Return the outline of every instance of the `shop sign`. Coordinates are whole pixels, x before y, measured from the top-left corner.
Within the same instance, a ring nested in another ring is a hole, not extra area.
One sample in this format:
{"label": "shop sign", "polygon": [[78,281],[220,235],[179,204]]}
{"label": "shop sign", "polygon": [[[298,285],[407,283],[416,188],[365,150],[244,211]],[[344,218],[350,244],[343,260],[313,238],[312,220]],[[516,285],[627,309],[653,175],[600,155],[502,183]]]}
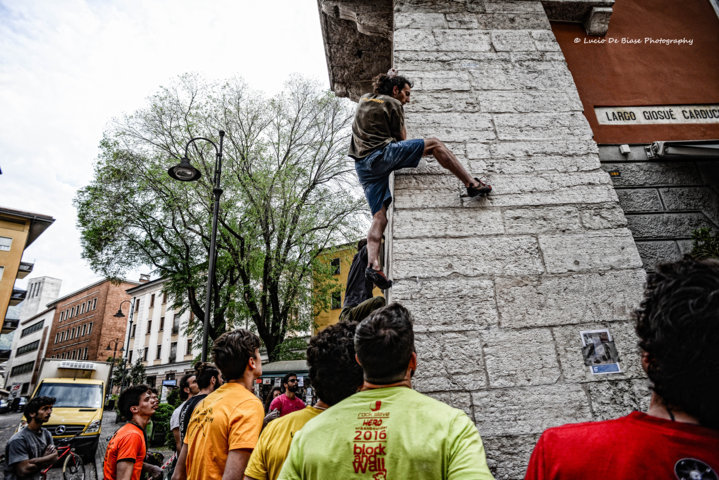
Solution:
{"label": "shop sign", "polygon": [[677,105],[673,106],[645,106],[623,107],[595,107],[595,114],[600,125],[641,125],[664,124],[719,124],[719,105]]}

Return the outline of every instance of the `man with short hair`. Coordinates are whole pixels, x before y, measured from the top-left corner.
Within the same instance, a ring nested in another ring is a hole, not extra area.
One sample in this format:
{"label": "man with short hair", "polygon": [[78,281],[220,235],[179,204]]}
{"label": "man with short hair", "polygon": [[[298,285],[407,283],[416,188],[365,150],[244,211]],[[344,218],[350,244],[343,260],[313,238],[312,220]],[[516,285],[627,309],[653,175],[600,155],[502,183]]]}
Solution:
{"label": "man with short hair", "polygon": [[389,175],[397,169],[417,167],[423,155],[433,155],[439,164],[457,177],[465,186],[469,197],[488,195],[492,187],[477,178],[473,178],[449,149],[437,138],[407,140],[403,106],[410,101],[412,83],[406,78],[397,74],[396,70],[392,69],[386,74],[377,75],[373,80],[373,93],[364,94],[359,100],[353,124],[349,154],[355,161],[355,168],[369,205],[373,219],[367,237],[368,263],[365,274],[376,285],[382,289],[390,288],[392,284],[381,270],[379,255],[382,236],[387,224],[386,212],[392,200],[389,184]]}
{"label": "man with short hair", "polygon": [[293,412],[301,410],[305,408],[305,404],[296,394],[299,387],[296,373],[287,373],[283,378],[282,383],[284,392],[273,400],[270,405],[270,412],[277,411],[279,412],[279,418]]}
{"label": "man with short hair", "polygon": [[191,417],[197,405],[208,395],[217,389],[222,385],[221,375],[219,371],[213,364],[199,361],[195,367],[196,371],[196,382],[199,389],[198,394],[186,402],[180,414],[180,437],[182,442],[184,440]]}
{"label": "man with short hair", "polygon": [[339,317],[340,321],[358,322],[362,320],[366,317],[373,311],[386,305],[386,300],[381,296],[373,297],[374,283],[366,277],[365,272],[368,261],[367,248],[367,239],[365,238],[359,241],[357,245],[357,252],[354,256],[348,274],[343,307]]}
{"label": "man with short hair", "polygon": [[182,444],[182,439],[180,435],[180,414],[187,401],[200,392],[196,381],[196,375],[193,373],[188,373],[182,377],[179,383],[179,394],[180,398],[183,402],[173,411],[170,422],[170,428],[175,439],[176,451],[179,454]]}
{"label": "man with short hair", "polygon": [[260,434],[264,413],[263,405],[252,391],[254,381],[262,374],[262,365],[259,351],[260,339],[248,330],[239,329],[223,334],[215,340],[212,350],[215,364],[226,382],[198,404],[190,420],[182,448],[172,480],[241,480],[248,460]]}
{"label": "man with short hair", "polygon": [[304,409],[285,416],[272,422],[263,430],[256,447],[253,451],[246,470],[244,480],[276,480],[289,451],[292,439],[305,424],[331,406],[356,392],[362,386],[363,376],[361,368],[354,359],[355,353],[353,343],[356,323],[341,322],[326,328],[310,339],[307,355],[311,385],[315,390],[319,400],[314,406],[308,406]]}
{"label": "man with short hair", "polygon": [[[118,406],[121,414],[129,421],[114,434],[108,443],[104,459],[103,470],[104,478],[108,480],[139,480],[141,476],[147,451],[146,446],[145,430],[148,423],[158,406],[157,398],[152,392],[148,385],[136,385],[128,388],[119,395]],[[152,473],[157,474],[157,467],[152,466]]]}
{"label": "man with short hair", "polygon": [[280,480],[311,479],[363,479],[384,480],[401,479],[424,480],[493,479],[486,462],[482,441],[474,424],[464,412],[412,390],[411,379],[417,364],[411,315],[401,304],[393,303],[374,312],[357,326],[354,342],[357,360],[363,369],[364,381],[361,391],[336,404],[304,426],[294,437],[287,459],[279,476]]}
{"label": "man with short hair", "polygon": [[36,480],[40,478],[40,471],[53,464],[58,457],[53,441],[52,436],[48,430],[41,426],[50,419],[55,399],[51,397],[41,396],[34,398],[27,403],[24,409],[24,414],[27,421],[26,427],[13,435],[8,442],[5,449],[6,464],[5,469],[5,480]]}
{"label": "man with short hair", "polygon": [[636,332],[639,338],[642,365],[652,384],[652,395],[647,413],[635,411],[624,417],[612,420],[566,425],[549,429],[542,434],[532,454],[525,478],[546,480],[563,478],[600,479],[719,479],[719,363],[717,353],[719,342],[719,260],[696,261],[688,259],[658,266],[656,272],[649,275],[644,299],[636,313]]}

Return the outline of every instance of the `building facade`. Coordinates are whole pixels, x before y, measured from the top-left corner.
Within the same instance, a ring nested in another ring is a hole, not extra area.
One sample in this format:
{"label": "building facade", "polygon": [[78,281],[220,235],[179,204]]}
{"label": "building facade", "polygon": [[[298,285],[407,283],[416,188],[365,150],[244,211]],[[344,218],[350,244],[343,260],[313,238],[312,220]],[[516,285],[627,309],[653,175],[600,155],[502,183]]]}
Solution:
{"label": "building facade", "polygon": [[[416,345],[419,362],[414,387],[462,409],[474,420],[484,440],[490,466],[497,479],[522,478],[533,446],[543,429],[565,423],[607,419],[648,407],[649,390],[639,359],[631,314],[642,296],[645,274],[657,261],[672,260],[690,248],[688,240],[697,227],[716,225],[716,145],[719,66],[719,24],[713,0],[589,1],[432,0],[360,1],[320,0],[319,7],[331,85],[336,94],[354,99],[371,90],[371,77],[392,67],[414,81],[411,103],[404,107],[409,138],[436,136],[442,139],[475,176],[485,177],[495,188],[487,199],[460,198],[461,184],[432,160],[394,174],[386,254],[387,272],[394,283],[387,300],[403,302],[415,315]],[[600,336],[619,354],[598,369],[586,346]],[[681,38],[694,39],[694,50],[687,49]],[[639,37],[642,46],[626,43]]]}
{"label": "building facade", "polygon": [[58,298],[62,280],[50,277],[39,277],[28,280],[26,298],[18,307],[20,312],[19,326],[14,335],[9,359],[7,363],[5,388],[10,391],[13,396],[31,394],[37,381],[37,376],[41,362],[45,355],[48,344],[51,327],[55,312],[54,308],[45,308],[47,304]]}
{"label": "building facade", "polygon": [[139,358],[145,367],[147,383],[159,389],[163,384],[171,386],[178,384],[181,376],[192,370],[193,362],[201,353],[201,339],[194,339],[187,335],[186,328],[193,314],[188,310],[177,316],[172,306],[172,301],[163,291],[164,279],[157,279],[126,290],[127,294],[132,297],[133,312],[128,324],[128,342],[130,346],[124,357],[133,365]]}
{"label": "building facade", "polygon": [[17,319],[7,322],[5,320],[8,306],[15,306],[22,302],[26,295],[26,291],[15,287],[15,280],[24,278],[33,270],[33,264],[29,262],[22,262],[23,251],[36,240],[56,219],[49,216],[0,207],[0,317],[3,321],[1,334],[8,334],[13,332],[18,325]]}
{"label": "building facade", "polygon": [[122,302],[130,298],[126,291],[139,283],[125,280],[117,284],[104,279],[56,300],[47,305],[55,311],[45,358],[100,361],[107,361],[109,357],[120,357],[120,351],[123,347],[126,333],[126,322],[122,319],[114,316]]}

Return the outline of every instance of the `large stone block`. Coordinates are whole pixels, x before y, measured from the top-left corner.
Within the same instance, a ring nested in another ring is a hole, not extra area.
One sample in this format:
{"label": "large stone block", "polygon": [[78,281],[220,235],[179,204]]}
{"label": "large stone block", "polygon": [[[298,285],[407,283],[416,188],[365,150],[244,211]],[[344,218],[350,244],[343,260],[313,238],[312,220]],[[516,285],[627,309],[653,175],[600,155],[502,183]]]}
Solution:
{"label": "large stone block", "polygon": [[529,31],[523,30],[493,30],[491,33],[491,41],[495,51],[529,51],[536,50],[535,44],[531,36]]}
{"label": "large stone block", "polygon": [[560,371],[553,339],[551,332],[547,329],[515,330],[493,329],[483,334],[484,346],[484,360],[491,388],[552,384],[556,383],[560,376]]}
{"label": "large stone block", "polygon": [[[411,108],[406,108],[406,113],[417,112],[422,115],[428,112],[453,112],[459,110],[465,112],[480,112],[480,104],[475,95],[469,94],[464,94],[452,91],[436,91],[428,92],[425,91],[418,93],[413,101]],[[446,86],[440,82],[437,86],[438,89],[442,89]],[[449,148],[456,154],[455,149]]]}
{"label": "large stone block", "polygon": [[[434,0],[397,0],[394,4],[394,8],[395,18],[410,13],[438,13],[443,14],[451,12],[465,12],[468,8],[465,0],[452,0],[441,2],[437,2]],[[477,6],[477,11],[483,11],[483,6],[480,2]],[[478,3],[473,0],[472,3]]]}
{"label": "large stone block", "polygon": [[479,29],[479,24],[477,15],[473,13],[447,13],[446,18],[449,28],[464,29]]}
{"label": "large stone block", "polygon": [[679,238],[691,238],[692,233],[695,229],[712,226],[711,222],[703,213],[689,212],[684,213],[631,214],[627,216],[628,225],[635,238],[640,239],[664,239],[668,237]]}
{"label": "large stone block", "polygon": [[[613,380],[641,379],[645,376],[640,364],[640,356],[633,321],[623,321],[606,324],[594,323],[587,323],[576,325],[556,327],[552,328],[564,380],[570,382],[591,382]],[[582,343],[580,331],[601,329],[608,328],[615,343],[619,357],[619,364],[622,372],[613,374],[593,375],[585,364],[581,353]]]}
{"label": "large stone block", "polygon": [[394,24],[394,29],[422,29],[443,28],[447,28],[447,22],[443,13],[420,13],[408,12],[400,15],[395,15]]}
{"label": "large stone block", "polygon": [[535,1],[517,1],[512,0],[508,1],[493,1],[485,2],[485,11],[488,13],[500,13],[504,14],[509,13],[529,13],[546,15],[542,7],[541,2]]}
{"label": "large stone block", "polygon": [[[595,155],[590,154],[585,156],[566,157],[564,156],[543,156],[539,155],[528,158],[486,158],[475,161],[470,161],[470,165],[475,171],[479,171],[491,173],[516,174],[542,172],[557,172],[564,173],[584,171],[595,171],[598,167],[598,161]],[[470,154],[475,152],[468,150],[468,159]]]}
{"label": "large stone block", "polygon": [[589,230],[600,230],[618,228],[627,226],[627,221],[623,211],[617,203],[608,204],[583,208],[581,211],[581,220],[584,227]]}
{"label": "large stone block", "polygon": [[492,46],[489,34],[474,30],[444,29],[434,29],[433,31],[437,44],[436,50],[441,51],[456,51],[479,52],[488,52],[492,50]]}
{"label": "large stone block", "polygon": [[563,206],[546,207],[508,208],[503,211],[505,229],[508,234],[525,234],[569,232],[582,230],[579,212],[575,206]]}
{"label": "large stone block", "polygon": [[497,137],[501,140],[550,140],[558,137],[591,137],[591,131],[585,117],[579,112],[557,112],[553,113],[494,114],[493,118],[497,133]]}
{"label": "large stone block", "polygon": [[719,227],[719,196],[714,188],[706,187],[682,187],[680,188],[660,188],[659,192],[667,210],[700,210],[714,223],[715,227]]}
{"label": "large stone block", "polygon": [[415,339],[418,361],[418,365],[414,380],[415,387],[418,391],[425,392],[468,391],[481,389],[486,386],[486,380],[481,350],[482,342],[478,332],[454,332],[426,333],[416,332]]}
{"label": "large stone block", "polygon": [[620,176],[611,177],[616,187],[662,186],[671,186],[688,185],[693,186],[702,183],[702,179],[694,164],[682,162],[667,163],[653,162],[629,163],[602,163],[602,168],[608,171],[614,170],[619,172]]}
{"label": "large stone block", "polygon": [[643,262],[643,268],[648,271],[654,271],[658,264],[679,260],[685,252],[682,252],[678,246],[676,241],[672,240],[637,240],[636,245]]}
{"label": "large stone block", "polygon": [[515,328],[573,324],[592,322],[608,322],[628,318],[637,306],[642,297],[645,275],[641,269],[608,272],[552,276],[548,275],[516,277],[499,277],[495,279],[497,304],[501,326]]}
{"label": "large stone block", "polygon": [[538,12],[520,13],[514,12],[512,13],[489,13],[478,16],[478,28],[484,30],[494,30],[498,29],[505,30],[513,29],[517,30],[538,29],[550,29],[550,25],[546,15],[542,12]]}
{"label": "large stone block", "polygon": [[639,268],[642,264],[630,232],[625,229],[614,229],[616,230],[587,232],[580,234],[550,235],[539,235],[539,243],[548,273],[580,272],[585,271],[599,271],[611,269]]}
{"label": "large stone block", "polygon": [[395,51],[413,50],[414,51],[434,51],[438,49],[438,44],[431,30],[423,29],[418,29],[402,28],[394,30],[394,47]]}
{"label": "large stone block", "polygon": [[626,212],[646,212],[650,211],[659,212],[664,210],[658,191],[654,188],[623,188],[617,189],[617,193],[621,207]]}
{"label": "large stone block", "polygon": [[524,159],[536,156],[546,156],[553,157],[566,156],[570,157],[575,156],[587,156],[593,153],[596,160],[596,166],[592,168],[599,168],[599,159],[595,156],[598,152],[597,145],[589,138],[568,140],[558,139],[554,139],[541,141],[519,141],[497,142],[490,144],[490,150],[492,157],[504,159]]}
{"label": "large stone block", "polygon": [[392,291],[392,301],[400,302],[412,312],[415,321],[414,328],[416,332],[477,330],[486,328],[498,322],[494,290],[494,282],[490,279],[484,279],[473,277],[456,276],[440,280],[418,279],[407,278],[395,281]]}
{"label": "large stone block", "polygon": [[472,392],[472,396],[477,426],[482,435],[489,436],[505,436],[539,434],[547,428],[564,424],[591,420],[591,412],[587,395],[579,384],[558,384],[537,386],[495,389]]}
{"label": "large stone block", "polygon": [[483,113],[489,113],[544,112],[557,112],[582,111],[581,104],[564,92],[551,91],[533,92],[513,92],[499,90],[501,91],[485,91],[476,93]]}
{"label": "large stone block", "polygon": [[[499,192],[493,194],[486,199],[486,203],[490,206],[518,206],[551,205],[581,203],[603,203],[616,201],[616,195],[613,188],[608,185],[580,185],[576,186],[557,187],[557,189],[548,191],[534,191],[528,192],[499,194]],[[493,180],[491,174],[488,178],[493,187],[497,190],[501,180]],[[481,207],[482,203],[475,203],[471,206]]]}
{"label": "large stone block", "polygon": [[394,239],[393,244],[392,272],[394,278],[402,279],[410,277],[427,278],[445,277],[454,274],[473,276],[490,275],[502,272],[509,275],[539,273],[544,272],[536,239],[522,236],[499,236],[497,237],[485,237],[433,239]]}
{"label": "large stone block", "polygon": [[[408,122],[411,126],[413,136],[421,138],[436,137],[445,142],[480,141],[492,140],[496,138],[494,126],[490,115],[479,113],[434,113],[430,114],[414,115],[408,116]],[[463,128],[457,128],[460,124]]]}
{"label": "large stone block", "polygon": [[531,454],[539,438],[540,434],[504,436],[486,436],[480,431],[485,449],[488,464],[491,471],[496,480],[518,480],[524,478]]}
{"label": "large stone block", "polygon": [[530,61],[509,63],[505,61],[478,61],[474,63],[468,61],[464,64],[473,77],[473,85],[478,91],[495,90],[521,90],[525,89],[550,90],[575,89],[572,77],[564,64],[560,62],[538,61]]}
{"label": "large stone block", "polygon": [[487,209],[481,211],[464,209],[396,209],[394,215],[393,238],[446,237],[456,237],[504,234],[504,229],[501,212],[497,209]]}
{"label": "large stone block", "polygon": [[[423,102],[427,92],[443,91],[456,92],[461,92],[454,96],[454,100],[458,102],[467,101],[475,102],[472,95],[465,93],[471,90],[471,84],[470,75],[466,72],[456,72],[448,75],[446,71],[415,71],[407,69],[402,71],[402,75],[405,75],[409,80],[413,82],[412,102],[406,107],[407,113],[411,112],[414,107],[416,102]],[[457,103],[453,111],[455,116],[459,112],[466,112],[461,107],[461,103]]]}

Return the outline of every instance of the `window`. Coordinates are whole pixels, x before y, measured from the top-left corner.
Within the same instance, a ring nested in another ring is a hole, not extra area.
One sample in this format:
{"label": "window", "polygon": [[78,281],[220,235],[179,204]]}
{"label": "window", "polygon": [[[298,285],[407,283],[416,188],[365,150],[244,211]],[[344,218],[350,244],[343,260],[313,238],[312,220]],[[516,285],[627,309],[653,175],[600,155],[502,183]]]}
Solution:
{"label": "window", "polygon": [[167,296],[166,292],[163,292],[162,301],[162,303],[163,305],[167,303]]}
{"label": "window", "polygon": [[161,356],[161,349],[162,345],[158,345],[157,347],[156,360],[160,360]]}
{"label": "window", "polygon": [[27,353],[38,350],[40,341],[38,340],[36,341],[35,341],[17,348],[16,355],[19,356],[24,354]]}
{"label": "window", "polygon": [[143,361],[147,361],[148,351],[148,347],[146,347],[144,348],[143,357]]}
{"label": "window", "polygon": [[340,273],[340,259],[338,258],[334,258],[336,259],[331,260],[332,274],[335,275],[339,275]]}
{"label": "window", "polygon": [[93,322],[91,322],[88,327],[87,335],[88,334],[89,336],[92,330]]}
{"label": "window", "polygon": [[173,342],[172,344],[171,342],[169,361],[169,363],[173,363],[176,361],[177,349],[177,342]]}
{"label": "window", "polygon": [[156,376],[148,376],[146,377],[146,381],[145,383],[149,386],[154,388],[156,383]]}
{"label": "window", "polygon": [[71,339],[77,338],[76,337],[76,328],[73,328],[72,331],[71,335]]}
{"label": "window", "polygon": [[151,332],[151,330],[152,320],[148,320],[147,332],[146,333],[148,336]]}
{"label": "window", "polygon": [[2,279],[4,272],[4,266],[0,266],[0,279]]}
{"label": "window", "polygon": [[71,312],[70,317],[74,317],[76,313],[75,314],[76,310],[76,307],[72,307],[71,310]]}
{"label": "window", "polygon": [[186,355],[191,354],[192,352],[192,339],[190,338],[187,339]]}
{"label": "window", "polygon": [[31,372],[33,370],[35,362],[31,361],[32,362],[25,363],[12,368],[11,372],[11,376],[19,375],[25,373]]}
{"label": "window", "polygon": [[68,331],[63,331],[62,334],[61,342],[66,340],[67,332]]}
{"label": "window", "polygon": [[0,236],[0,251],[10,251],[12,244],[12,238]]}
{"label": "window", "polygon": [[149,307],[151,308],[154,307],[155,295],[156,294],[152,294],[151,296],[150,303]]}
{"label": "window", "polygon": [[131,351],[130,350],[128,357],[128,363],[131,364],[132,362],[133,353],[135,352]]}
{"label": "window", "polygon": [[179,317],[175,315],[174,317],[173,315],[172,334],[175,335],[179,333]]}
{"label": "window", "polygon": [[163,317],[160,318],[159,330],[162,331],[164,330],[164,322],[165,318]]}
{"label": "window", "polygon": [[28,393],[29,389],[29,383],[23,383],[21,389],[21,395],[24,395]]}
{"label": "window", "polygon": [[87,325],[85,323],[82,327],[82,332],[81,336],[85,336],[86,330]]}
{"label": "window", "polygon": [[337,309],[341,308],[341,294],[340,290],[332,293],[331,304],[331,309]]}
{"label": "window", "polygon": [[59,343],[60,339],[60,333],[58,332],[57,334],[56,332],[55,343]]}
{"label": "window", "polygon": [[21,334],[21,338],[32,333],[38,331],[42,329],[44,324],[44,320],[41,320],[41,321],[34,324],[22,330]]}
{"label": "window", "polygon": [[80,310],[80,314],[84,313],[85,311],[85,303],[83,303],[82,305],[81,303]]}
{"label": "window", "polygon": [[92,308],[92,310],[95,310],[96,308],[97,299],[93,299]]}
{"label": "window", "polygon": [[86,347],[84,348],[83,359],[86,360],[88,359],[88,348]]}
{"label": "window", "polygon": [[60,322],[64,320],[64,318],[65,312],[63,312],[65,311],[61,312],[59,320]]}
{"label": "window", "polygon": [[133,338],[135,337],[136,329],[137,325],[135,324],[132,325],[131,333],[131,337]]}

